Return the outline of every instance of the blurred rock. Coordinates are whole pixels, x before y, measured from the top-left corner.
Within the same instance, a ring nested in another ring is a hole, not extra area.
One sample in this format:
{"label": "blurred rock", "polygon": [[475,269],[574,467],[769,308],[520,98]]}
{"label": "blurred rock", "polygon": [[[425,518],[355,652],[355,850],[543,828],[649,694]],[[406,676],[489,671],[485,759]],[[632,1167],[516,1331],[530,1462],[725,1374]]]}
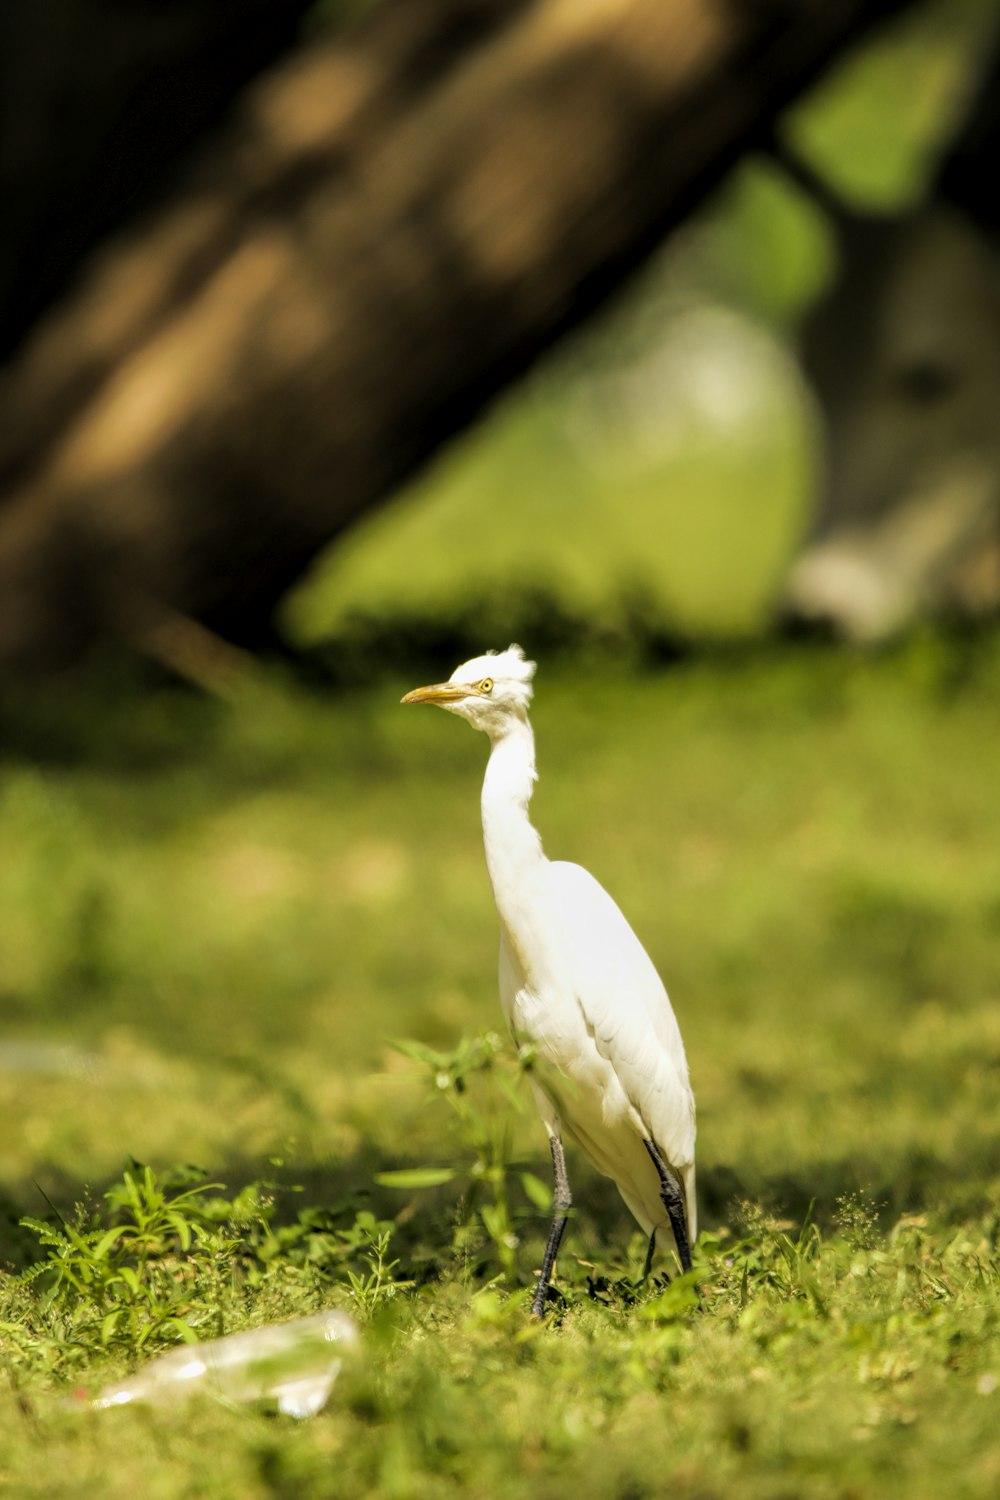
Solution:
{"label": "blurred rock", "polygon": [[872,218],[845,210],[822,185],[806,181],[829,214],[840,248],[840,270],[833,286],[805,323],[801,354],[825,423],[825,469],[812,536],[789,575],[783,607],[792,620],[823,625],[848,638],[870,641],[900,631],[924,614],[975,616],[997,610],[1000,600],[1000,206],[995,187],[1000,137],[1000,44],[984,64],[976,95],[940,166],[927,205],[897,218]]}
{"label": "blurred rock", "polygon": [[1000,267],[993,244],[966,218],[946,205],[934,205],[901,223],[857,222],[845,239],[843,272],[837,285],[811,319],[805,333],[804,364],[819,399],[826,425],[825,481],[813,538],[792,569],[787,586],[787,608],[798,619],[825,623],[851,639],[873,639],[892,633],[924,613],[976,614],[996,607],[1000,597]]}

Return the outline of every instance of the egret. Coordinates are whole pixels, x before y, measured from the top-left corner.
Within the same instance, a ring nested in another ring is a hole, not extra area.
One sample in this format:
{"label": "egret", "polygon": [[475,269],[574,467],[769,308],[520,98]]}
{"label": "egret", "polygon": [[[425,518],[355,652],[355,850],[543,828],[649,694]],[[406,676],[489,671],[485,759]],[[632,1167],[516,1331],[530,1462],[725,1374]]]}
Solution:
{"label": "egret", "polygon": [[459,666],[447,682],[414,689],[401,702],[436,704],[488,734],[492,745],[482,790],[481,808],[486,861],[500,923],[499,984],[501,1004],[516,1045],[532,1044],[537,1061],[531,1079],[535,1100],[548,1133],[554,1179],[554,1214],[531,1312],[541,1317],[571,1202],[562,1135],[578,1145],[597,1170],[614,1181],[629,1210],[649,1237],[647,1275],[659,1232],[670,1226],[682,1271],[691,1269],[690,1248],[696,1234],[695,1175],[695,1109],[680,1030],[658,972],[616,903],[587,871],[575,864],[547,860],[528,811],[536,775],[534,738],[528,715],[535,667],[516,644],[503,651],[486,653]]}

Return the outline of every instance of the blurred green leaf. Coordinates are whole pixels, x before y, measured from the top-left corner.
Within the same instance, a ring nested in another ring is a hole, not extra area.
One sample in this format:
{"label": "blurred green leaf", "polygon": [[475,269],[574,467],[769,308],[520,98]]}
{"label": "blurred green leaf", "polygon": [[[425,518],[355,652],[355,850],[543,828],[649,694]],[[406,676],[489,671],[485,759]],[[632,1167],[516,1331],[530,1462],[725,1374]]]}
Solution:
{"label": "blurred green leaf", "polygon": [[526,1195],[536,1208],[544,1212],[550,1211],[552,1207],[553,1197],[552,1189],[538,1177],[532,1173],[526,1171],[519,1174],[519,1179]]}
{"label": "blurred green leaf", "polygon": [[374,1179],[379,1185],[402,1189],[419,1189],[432,1187],[452,1181],[459,1175],[455,1169],[442,1167],[424,1167],[376,1173]]}

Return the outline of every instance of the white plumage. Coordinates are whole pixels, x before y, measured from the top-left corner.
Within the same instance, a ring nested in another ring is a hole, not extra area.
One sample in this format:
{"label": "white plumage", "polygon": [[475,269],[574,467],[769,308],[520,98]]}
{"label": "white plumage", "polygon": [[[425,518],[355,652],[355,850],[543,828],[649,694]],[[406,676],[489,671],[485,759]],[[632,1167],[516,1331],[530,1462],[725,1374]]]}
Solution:
{"label": "white plumage", "polygon": [[682,1038],[669,999],[654,966],[617,905],[589,873],[575,864],[548,861],[527,813],[535,774],[534,738],[527,714],[535,668],[514,644],[506,651],[477,657],[457,668],[448,682],[414,690],[401,701],[436,703],[489,734],[492,748],[482,791],[483,842],[501,928],[499,980],[503,1013],[518,1044],[533,1043],[539,1060],[533,1090],[550,1138],[556,1184],[555,1217],[532,1310],[540,1315],[570,1200],[561,1141],[563,1133],[577,1143],[598,1170],[613,1179],[632,1214],[650,1237],[650,1256],[658,1232],[671,1227],[683,1269],[688,1269],[696,1225],[694,1148],[695,1113]]}

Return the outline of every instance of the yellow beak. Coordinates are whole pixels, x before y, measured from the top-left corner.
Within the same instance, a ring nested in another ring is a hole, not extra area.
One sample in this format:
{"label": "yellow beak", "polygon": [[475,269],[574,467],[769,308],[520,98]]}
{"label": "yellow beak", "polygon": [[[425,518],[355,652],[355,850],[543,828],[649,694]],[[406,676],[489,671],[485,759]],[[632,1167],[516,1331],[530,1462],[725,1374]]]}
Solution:
{"label": "yellow beak", "polygon": [[440,704],[457,701],[468,697],[474,690],[468,685],[442,683],[417,688],[405,694],[401,700],[401,704],[427,703]]}

